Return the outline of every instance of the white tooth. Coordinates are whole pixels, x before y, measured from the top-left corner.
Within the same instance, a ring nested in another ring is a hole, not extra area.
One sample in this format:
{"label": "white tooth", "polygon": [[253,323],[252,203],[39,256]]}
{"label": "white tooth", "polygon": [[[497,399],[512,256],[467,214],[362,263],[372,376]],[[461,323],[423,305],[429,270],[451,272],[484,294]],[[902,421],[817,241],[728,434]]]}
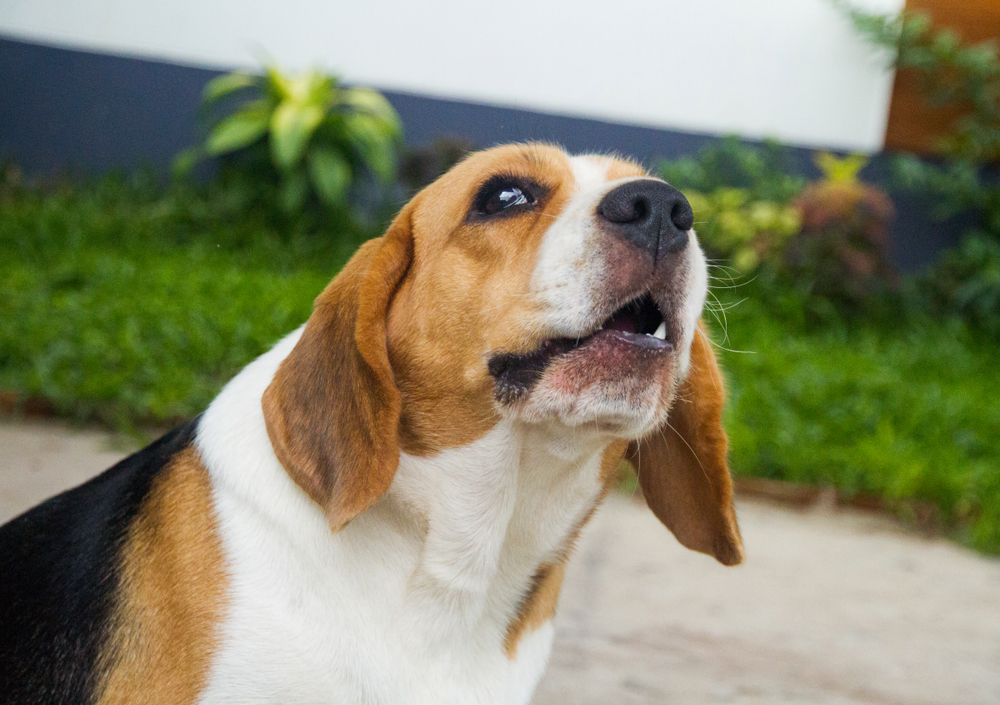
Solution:
{"label": "white tooth", "polygon": [[665,340],[666,334],[666,329],[665,322],[662,322],[653,335],[658,339]]}

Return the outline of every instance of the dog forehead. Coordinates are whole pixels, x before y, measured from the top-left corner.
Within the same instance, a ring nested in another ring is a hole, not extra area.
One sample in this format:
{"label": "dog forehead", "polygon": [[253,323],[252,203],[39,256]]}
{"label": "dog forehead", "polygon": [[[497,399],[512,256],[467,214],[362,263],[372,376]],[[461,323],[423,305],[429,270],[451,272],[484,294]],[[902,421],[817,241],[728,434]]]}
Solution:
{"label": "dog forehead", "polygon": [[575,192],[586,191],[602,187],[604,184],[625,178],[648,177],[648,171],[638,163],[630,159],[617,156],[590,154],[582,154],[568,158],[574,179]]}

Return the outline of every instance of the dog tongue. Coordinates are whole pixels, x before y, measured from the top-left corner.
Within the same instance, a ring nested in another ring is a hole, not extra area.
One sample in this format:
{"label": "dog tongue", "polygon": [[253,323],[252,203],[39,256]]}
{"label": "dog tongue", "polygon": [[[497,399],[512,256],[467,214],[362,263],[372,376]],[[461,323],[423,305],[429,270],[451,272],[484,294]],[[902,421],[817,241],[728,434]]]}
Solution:
{"label": "dog tongue", "polygon": [[614,314],[604,323],[603,328],[621,331],[629,333],[637,333],[638,323],[637,317],[630,307],[625,307]]}

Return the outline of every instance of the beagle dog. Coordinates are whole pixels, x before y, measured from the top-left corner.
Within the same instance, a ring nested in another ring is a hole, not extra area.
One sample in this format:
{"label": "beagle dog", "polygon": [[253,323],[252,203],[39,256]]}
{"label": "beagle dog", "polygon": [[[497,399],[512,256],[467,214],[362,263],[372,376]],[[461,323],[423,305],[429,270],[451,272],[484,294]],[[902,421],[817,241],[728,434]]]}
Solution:
{"label": "beagle dog", "polygon": [[743,559],[721,422],[723,380],[699,320],[707,290],[707,265],[694,233],[691,207],[679,192],[630,161],[604,156],[570,156],[552,145],[507,145],[471,155],[409,201],[382,237],[365,243],[317,299],[310,320],[236,375],[204,413],[89,482],[31,509],[0,530],[0,701],[15,703],[527,704],[546,666],[564,567],[582,528],[607,493],[623,457],[636,465],[644,500],[683,545],[733,566]]}

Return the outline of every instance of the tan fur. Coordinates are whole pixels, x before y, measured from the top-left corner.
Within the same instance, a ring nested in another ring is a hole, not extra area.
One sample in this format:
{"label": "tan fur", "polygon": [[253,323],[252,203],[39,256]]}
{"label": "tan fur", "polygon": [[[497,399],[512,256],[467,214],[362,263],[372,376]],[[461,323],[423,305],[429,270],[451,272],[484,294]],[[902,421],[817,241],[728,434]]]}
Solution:
{"label": "tan fur", "polygon": [[736,565],[743,561],[743,547],[733,506],[733,487],[727,463],[727,439],[721,422],[724,393],[723,379],[704,329],[700,324],[692,343],[690,372],[678,392],[665,425],[639,442],[629,444],[628,458],[636,468],[643,494],[650,508],[685,547],[712,555],[725,565]]}
{"label": "tan fur", "polygon": [[532,579],[532,583],[519,608],[517,618],[510,624],[505,640],[505,647],[508,658],[512,660],[516,657],[518,646],[523,635],[540,627],[554,617],[565,572],[565,560],[555,564],[542,564]]}
{"label": "tan fur", "polygon": [[222,549],[215,525],[209,480],[194,448],[189,448],[178,454],[157,478],[129,532],[120,557],[121,580],[109,638],[102,652],[99,669],[105,674],[98,692],[100,705],[140,705],[144,703],[193,703],[205,684],[211,657],[218,642],[217,628],[224,608],[225,576]]}
{"label": "tan fur", "polygon": [[[561,149],[541,144],[511,145],[473,154],[418,195],[420,203],[413,213],[414,263],[397,293],[389,314],[388,333],[389,358],[404,400],[400,434],[403,450],[412,455],[430,455],[443,449],[464,446],[483,436],[497,421],[492,392],[495,382],[487,375],[484,354],[489,351],[525,352],[534,349],[550,335],[527,324],[538,312],[526,296],[544,234],[565,207],[577,188],[569,159]],[[531,215],[482,223],[466,222],[466,213],[479,186],[490,174],[517,174],[548,188],[544,206]],[[648,175],[634,162],[608,157],[594,157],[608,168],[609,178]]]}
{"label": "tan fur", "polygon": [[[483,354],[494,349],[525,351],[537,346],[545,336],[526,333],[523,322],[534,313],[524,296],[543,234],[572,193],[573,181],[568,159],[560,149],[538,145],[514,145],[473,155],[417,195],[402,211],[384,237],[365,244],[321,295],[299,342],[280,366],[262,401],[268,434],[279,460],[296,482],[327,511],[332,529],[338,530],[382,495],[393,479],[400,450],[419,456],[468,444],[486,434],[498,422]],[[470,222],[465,217],[484,175],[507,172],[529,177],[548,189],[545,207],[528,218],[512,221]]]}
{"label": "tan fur", "polygon": [[396,472],[400,450],[397,431],[403,402],[387,356],[385,323],[390,302],[413,257],[410,218],[416,200],[401,212],[384,237],[366,243],[317,299],[314,310],[297,345],[281,365],[261,399],[267,431],[277,457],[292,478],[326,511],[333,531],[339,530],[386,492]]}
{"label": "tan fur", "polygon": [[[574,184],[568,159],[560,150],[540,145],[514,145],[473,155],[419,194],[421,204],[414,213],[415,264],[395,297],[388,322],[390,358],[405,403],[400,432],[404,450],[412,455],[429,455],[446,448],[466,445],[483,436],[497,421],[493,399],[493,380],[487,375],[484,354],[491,350],[528,351],[541,342],[542,336],[527,333],[524,323],[538,313],[522,293],[527,290],[544,233],[571,196]],[[467,222],[466,215],[475,194],[484,179],[495,172],[515,174],[535,180],[549,189],[544,208],[528,216],[487,222]]]}
{"label": "tan fur", "polygon": [[[526,352],[537,348],[551,333],[531,323],[541,319],[538,303],[526,296],[545,232],[573,195],[576,187],[569,158],[559,149],[543,145],[511,145],[472,155],[414,197],[382,238],[365,245],[316,302],[316,308],[293,352],[282,364],[262,400],[268,432],[277,455],[293,479],[327,510],[335,531],[374,502],[391,484],[400,451],[419,457],[470,444],[485,435],[499,420],[485,358],[490,351]],[[728,565],[739,561],[743,555],[731,503],[732,490],[725,459],[726,439],[721,427],[722,384],[712,353],[699,334],[692,349],[692,367],[664,431],[642,441],[640,478],[649,506],[686,546],[711,553]],[[597,504],[566,539],[562,556],[540,567],[506,635],[507,654],[514,654],[522,635],[553,617],[566,559]],[[475,194],[485,180],[495,174],[516,175],[541,186],[545,197],[538,208],[516,218],[483,221],[468,217]],[[610,157],[596,157],[606,168],[607,180],[648,175],[637,163]],[[611,444],[601,461],[605,494],[626,449],[625,440]],[[640,446],[633,444],[632,460],[640,454]]]}

